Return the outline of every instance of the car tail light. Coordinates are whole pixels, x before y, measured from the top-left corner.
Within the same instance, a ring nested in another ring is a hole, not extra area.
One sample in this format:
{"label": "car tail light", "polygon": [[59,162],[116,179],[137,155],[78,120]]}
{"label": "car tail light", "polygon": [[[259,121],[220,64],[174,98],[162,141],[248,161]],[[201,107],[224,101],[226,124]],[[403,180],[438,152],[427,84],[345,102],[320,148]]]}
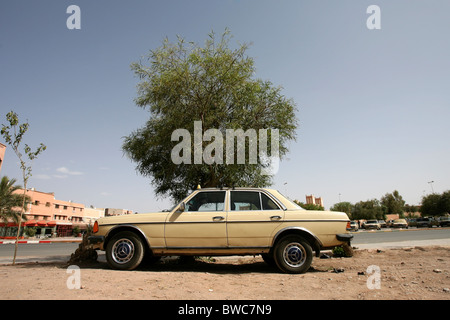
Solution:
{"label": "car tail light", "polygon": [[347,223],[346,229],[349,230],[351,229],[351,223],[349,220]]}
{"label": "car tail light", "polygon": [[96,220],[93,227],[93,233],[97,233],[99,230],[98,223]]}

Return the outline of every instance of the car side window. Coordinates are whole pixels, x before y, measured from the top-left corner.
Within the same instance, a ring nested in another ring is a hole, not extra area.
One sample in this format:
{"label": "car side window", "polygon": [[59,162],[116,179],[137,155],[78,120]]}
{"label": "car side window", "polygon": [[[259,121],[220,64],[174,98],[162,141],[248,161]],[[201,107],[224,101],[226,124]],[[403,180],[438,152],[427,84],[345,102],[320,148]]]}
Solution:
{"label": "car side window", "polygon": [[269,198],[268,196],[263,193],[261,193],[261,197],[262,205],[264,210],[280,210],[280,208],[276,205],[274,201]]}
{"label": "car side window", "polygon": [[256,210],[261,210],[261,205],[260,201],[259,192],[245,191],[231,191],[231,199],[230,203],[231,207],[230,209],[233,211]]}
{"label": "car side window", "polygon": [[210,192],[201,192],[196,195],[186,203],[185,207],[185,211],[204,211],[202,212],[209,211],[223,211],[224,209],[225,191],[214,191]]}

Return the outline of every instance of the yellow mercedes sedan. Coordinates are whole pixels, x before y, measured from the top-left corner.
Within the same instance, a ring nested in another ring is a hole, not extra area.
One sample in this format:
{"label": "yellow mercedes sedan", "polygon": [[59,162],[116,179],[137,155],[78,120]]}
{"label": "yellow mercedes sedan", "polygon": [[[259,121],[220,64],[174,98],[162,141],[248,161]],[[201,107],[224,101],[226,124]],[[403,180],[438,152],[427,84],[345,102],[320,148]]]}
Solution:
{"label": "yellow mercedes sedan", "polygon": [[113,269],[132,270],[139,266],[145,257],[146,261],[156,261],[163,256],[177,256],[181,255],[200,256],[246,255],[261,255],[266,262],[279,268],[284,273],[303,273],[308,270],[313,258],[313,250],[318,257],[321,250],[330,249],[345,244],[349,244],[353,236],[347,231],[351,222],[347,215],[341,212],[304,210],[275,190],[259,188],[230,188],[214,189],[208,188],[196,190],[168,212],[149,213],[107,217],[98,219],[94,224],[93,235],[89,237],[89,242],[94,248],[106,251],[107,262]]}

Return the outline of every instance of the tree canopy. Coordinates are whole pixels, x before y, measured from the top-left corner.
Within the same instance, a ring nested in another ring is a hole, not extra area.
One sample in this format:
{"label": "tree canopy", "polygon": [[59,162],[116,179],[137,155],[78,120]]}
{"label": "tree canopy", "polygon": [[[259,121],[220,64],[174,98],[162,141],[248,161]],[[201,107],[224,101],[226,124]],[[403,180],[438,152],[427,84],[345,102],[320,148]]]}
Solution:
{"label": "tree canopy", "polygon": [[439,216],[450,213],[450,189],[440,194],[435,193],[422,197],[422,205],[420,209],[422,216]]}
{"label": "tree canopy", "polygon": [[3,176],[0,182],[0,221],[7,223],[12,221],[18,224],[20,219],[21,208],[27,201],[31,201],[29,197],[25,195],[17,193],[22,187],[16,184],[16,179],[10,179],[6,176]]}
{"label": "tree canopy", "polygon": [[370,200],[357,202],[354,206],[352,212],[352,219],[358,219],[356,220],[365,219],[365,220],[372,219],[377,219],[379,220],[384,219],[383,215],[383,211],[379,201],[380,200],[374,199]]}
{"label": "tree canopy", "polygon": [[[223,150],[232,148],[234,158],[240,141],[234,143],[235,139],[227,140],[227,130],[241,130],[245,133],[243,146],[249,148],[255,138],[261,143],[261,129],[267,129],[267,141],[277,138],[278,160],[282,159],[287,153],[287,142],[294,140],[297,124],[295,103],[281,94],[282,88],[274,86],[271,82],[255,78],[254,59],[246,55],[248,44],[239,45],[235,50],[230,45],[231,34],[227,29],[219,39],[212,31],[203,46],[177,38],[177,43],[172,43],[166,38],[160,47],[150,51],[146,58],[132,64],[131,68],[140,79],[137,89],[138,95],[135,101],[137,105],[148,110],[150,114],[145,125],[124,138],[123,150],[136,164],[138,173],[151,178],[156,194],[162,196],[170,196],[177,201],[184,197],[191,189],[198,185],[205,187],[228,186],[267,186],[271,184],[272,175],[267,173],[268,164],[267,159],[258,154],[256,163],[250,158],[256,155],[249,150],[242,163],[224,162]],[[179,148],[181,139],[191,149]],[[274,147],[270,142],[267,148],[267,155],[273,151]],[[199,155],[194,152],[196,147],[200,147],[204,155]],[[195,128],[200,128],[200,137],[195,136]],[[185,161],[174,161],[174,156]],[[183,133],[174,136],[174,131]],[[256,135],[251,137],[249,129]]]}
{"label": "tree canopy", "polygon": [[399,216],[403,215],[405,204],[405,202],[402,197],[397,190],[395,190],[391,193],[386,193],[381,199],[381,204],[385,215],[387,215],[398,214]]}

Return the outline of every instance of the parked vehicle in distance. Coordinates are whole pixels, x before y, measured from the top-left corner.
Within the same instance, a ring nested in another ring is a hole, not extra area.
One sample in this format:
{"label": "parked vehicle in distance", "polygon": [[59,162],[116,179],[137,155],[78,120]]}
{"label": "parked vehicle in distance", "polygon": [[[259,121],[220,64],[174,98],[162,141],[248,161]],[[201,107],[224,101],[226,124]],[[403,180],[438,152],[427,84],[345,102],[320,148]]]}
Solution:
{"label": "parked vehicle in distance", "polygon": [[396,219],[392,222],[391,227],[392,228],[404,228],[408,229],[408,224],[406,220],[404,219]]}
{"label": "parked vehicle in distance", "polygon": [[379,223],[378,220],[366,220],[368,221],[364,222],[363,227],[365,229],[375,229],[380,230],[381,228]]}
{"label": "parked vehicle in distance", "polygon": [[350,228],[346,229],[348,230],[353,231],[358,231],[359,229],[359,223],[356,221],[351,221],[350,224]]}
{"label": "parked vehicle in distance", "polygon": [[391,227],[394,220],[392,219],[391,219],[387,221],[386,224],[388,228]]}
{"label": "parked vehicle in distance", "polygon": [[94,249],[105,250],[107,263],[114,269],[125,270],[132,270],[138,267],[143,260],[153,262],[164,256],[178,256],[261,255],[266,262],[287,273],[305,273],[309,268],[313,258],[313,250],[318,258],[320,251],[344,245],[348,248],[353,235],[346,230],[350,225],[349,217],[342,212],[304,210],[275,190],[259,188],[209,188],[196,190],[169,211],[163,212],[104,217],[94,222],[93,235],[88,238]]}
{"label": "parked vehicle in distance", "polygon": [[432,227],[432,223],[431,219],[427,217],[422,217],[424,218],[420,218],[416,219],[416,226],[417,228],[424,227],[428,227],[428,228]]}
{"label": "parked vehicle in distance", "polygon": [[387,226],[386,222],[383,220],[378,220],[378,224],[379,223],[381,228],[386,228]]}
{"label": "parked vehicle in distance", "polygon": [[416,227],[417,225],[417,219],[415,218],[410,218],[412,219],[407,219],[408,225],[410,227]]}
{"label": "parked vehicle in distance", "polygon": [[450,217],[448,216],[441,216],[439,219],[439,226],[441,227],[450,226]]}

